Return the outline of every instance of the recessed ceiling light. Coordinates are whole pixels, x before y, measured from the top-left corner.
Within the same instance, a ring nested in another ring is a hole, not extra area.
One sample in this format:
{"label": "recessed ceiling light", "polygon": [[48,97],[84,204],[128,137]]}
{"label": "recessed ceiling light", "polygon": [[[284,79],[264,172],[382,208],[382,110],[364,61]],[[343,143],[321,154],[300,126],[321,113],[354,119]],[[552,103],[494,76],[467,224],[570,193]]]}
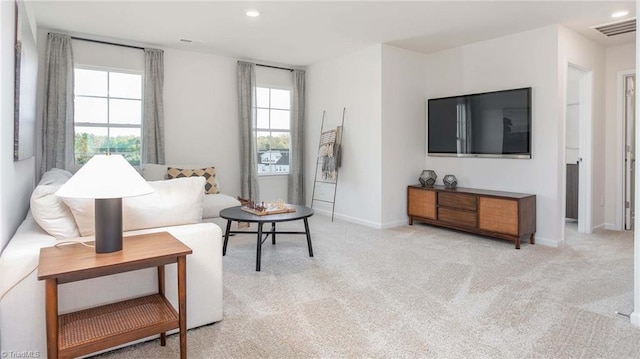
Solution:
{"label": "recessed ceiling light", "polygon": [[257,10],[251,9],[246,11],[246,16],[251,17],[258,17],[260,14],[261,13]]}
{"label": "recessed ceiling light", "polygon": [[611,14],[612,19],[613,18],[617,18],[625,16],[629,14],[629,12],[625,10],[621,11],[618,11]]}

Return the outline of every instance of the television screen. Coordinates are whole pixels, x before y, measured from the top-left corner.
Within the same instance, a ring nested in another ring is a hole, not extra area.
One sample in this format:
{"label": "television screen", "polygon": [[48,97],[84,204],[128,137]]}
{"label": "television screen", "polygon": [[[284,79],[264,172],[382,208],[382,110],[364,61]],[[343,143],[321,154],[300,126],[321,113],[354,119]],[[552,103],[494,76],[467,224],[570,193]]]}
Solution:
{"label": "television screen", "polygon": [[428,155],[496,157],[531,158],[531,88],[518,89],[433,99],[428,99]]}

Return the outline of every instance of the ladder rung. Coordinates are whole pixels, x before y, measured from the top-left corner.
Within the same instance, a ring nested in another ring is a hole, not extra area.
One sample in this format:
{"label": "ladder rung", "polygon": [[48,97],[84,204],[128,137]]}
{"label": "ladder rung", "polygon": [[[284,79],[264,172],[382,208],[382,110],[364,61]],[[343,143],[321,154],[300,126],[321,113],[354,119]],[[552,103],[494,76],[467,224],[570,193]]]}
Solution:
{"label": "ladder rung", "polygon": [[335,203],[332,201],[328,201],[326,200],[316,199],[315,198],[312,200],[317,201],[328,203]]}

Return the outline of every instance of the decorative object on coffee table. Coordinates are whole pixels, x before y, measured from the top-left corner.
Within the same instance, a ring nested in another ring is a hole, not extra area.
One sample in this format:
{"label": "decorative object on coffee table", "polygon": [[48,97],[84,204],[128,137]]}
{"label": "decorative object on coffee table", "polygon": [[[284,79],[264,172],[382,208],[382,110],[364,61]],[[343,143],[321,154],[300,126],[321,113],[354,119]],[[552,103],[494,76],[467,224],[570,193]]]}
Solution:
{"label": "decorative object on coffee table", "polygon": [[455,176],[451,174],[448,174],[443,177],[443,182],[446,188],[456,188],[457,184],[457,180]]}
{"label": "decorative object on coffee table", "polygon": [[433,187],[436,181],[437,177],[437,175],[435,171],[431,170],[423,170],[419,178],[420,184],[424,187]]}

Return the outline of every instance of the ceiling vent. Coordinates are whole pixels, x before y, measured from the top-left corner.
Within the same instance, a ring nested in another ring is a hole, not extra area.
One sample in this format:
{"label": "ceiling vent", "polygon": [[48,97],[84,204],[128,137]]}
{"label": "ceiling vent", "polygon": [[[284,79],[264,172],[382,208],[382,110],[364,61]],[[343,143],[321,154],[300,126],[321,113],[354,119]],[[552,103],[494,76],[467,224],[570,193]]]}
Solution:
{"label": "ceiling vent", "polygon": [[598,31],[604,35],[608,37],[614,36],[636,31],[636,20],[637,19],[634,18],[606,24],[598,25],[591,27],[591,28]]}

